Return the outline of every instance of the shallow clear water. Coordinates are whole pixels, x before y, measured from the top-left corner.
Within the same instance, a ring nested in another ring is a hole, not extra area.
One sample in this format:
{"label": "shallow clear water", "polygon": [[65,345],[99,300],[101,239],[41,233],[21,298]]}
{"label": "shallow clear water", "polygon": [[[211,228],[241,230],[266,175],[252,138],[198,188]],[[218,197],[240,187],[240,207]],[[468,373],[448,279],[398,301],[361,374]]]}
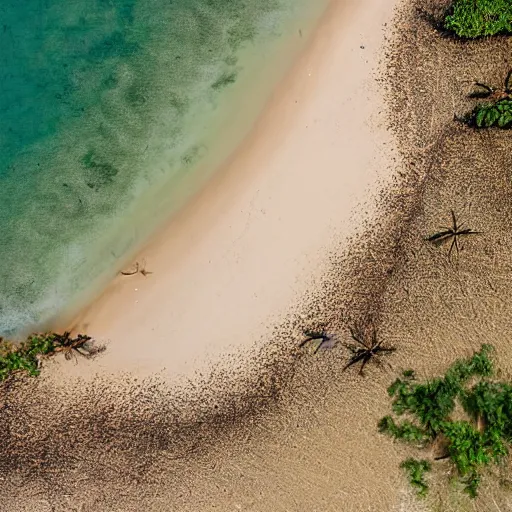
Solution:
{"label": "shallow clear water", "polygon": [[0,262],[0,335],[12,335],[44,324],[91,287],[137,244],[139,235],[127,226],[141,215],[147,220],[162,217],[162,201],[151,202],[151,196],[172,189],[173,180],[192,171],[212,152],[216,120],[229,105],[229,96],[245,73],[266,73],[250,67],[259,45],[285,40],[288,20],[312,8],[309,0],[91,0],[1,0],[0,9]]}

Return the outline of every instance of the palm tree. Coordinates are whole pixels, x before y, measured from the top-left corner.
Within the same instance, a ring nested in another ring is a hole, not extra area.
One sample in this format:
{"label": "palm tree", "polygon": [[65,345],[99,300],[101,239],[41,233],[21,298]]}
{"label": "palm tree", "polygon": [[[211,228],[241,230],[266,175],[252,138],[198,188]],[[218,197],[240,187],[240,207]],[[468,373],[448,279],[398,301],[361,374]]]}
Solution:
{"label": "palm tree", "polygon": [[452,227],[441,227],[442,230],[428,237],[427,241],[434,243],[436,245],[441,245],[450,240],[452,240],[448,255],[450,257],[454,246],[458,254],[460,249],[459,246],[459,237],[464,236],[480,234],[470,228],[463,228],[463,224],[458,224],[454,211],[451,209],[452,223]]}
{"label": "palm tree", "polygon": [[374,326],[372,326],[370,336],[359,326],[350,328],[352,339],[357,343],[347,345],[352,354],[352,356],[344,368],[344,371],[353,365],[359,362],[362,362],[358,375],[362,375],[365,367],[372,359],[376,360],[377,364],[381,364],[381,361],[377,358],[381,355],[394,352],[396,349],[393,347],[382,347],[383,340],[378,341],[377,332]]}

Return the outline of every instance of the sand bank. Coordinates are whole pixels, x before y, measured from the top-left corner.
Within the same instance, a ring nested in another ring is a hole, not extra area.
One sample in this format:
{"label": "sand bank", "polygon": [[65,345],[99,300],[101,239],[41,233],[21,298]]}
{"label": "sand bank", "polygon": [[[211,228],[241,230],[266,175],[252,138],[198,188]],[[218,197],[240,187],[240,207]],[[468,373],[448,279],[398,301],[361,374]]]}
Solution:
{"label": "sand bank", "polygon": [[[306,358],[306,375],[288,391],[294,402],[290,413],[281,400],[278,416],[237,417],[240,402],[258,407],[259,402],[247,394],[209,421],[186,415],[187,398],[178,385],[161,387],[134,377],[159,374],[172,382],[202,371],[203,377],[218,361],[231,371],[252,360],[245,355],[266,345],[275,324],[302,307],[329,267],[330,250],[346,246],[348,240],[374,212],[379,190],[389,185],[395,158],[385,120],[382,92],[375,79],[383,44],[384,24],[391,20],[393,2],[335,0],[305,52],[286,79],[280,84],[252,133],[224,169],[139,255],[151,275],[119,276],[106,293],[74,323],[75,328],[108,343],[108,350],[94,361],[75,364],[57,360],[48,363],[35,391],[28,387],[10,395],[9,413],[0,417],[0,459],[11,472],[3,471],[13,510],[46,510],[58,503],[56,510],[69,510],[76,505],[84,510],[128,511],[209,510],[301,511],[310,510],[389,510],[397,495],[398,461],[375,434],[375,416],[386,412],[385,385],[370,389],[353,372],[340,373],[346,352],[334,350],[321,358]],[[198,388],[208,406],[216,407],[215,389]],[[317,373],[316,362],[330,361],[332,367]],[[223,372],[221,384],[230,391],[229,372]],[[378,372],[381,381],[388,382],[389,376]],[[361,482],[372,483],[362,493]],[[85,384],[75,376],[94,380]],[[94,379],[99,372],[108,377]]]}
{"label": "sand bank", "polygon": [[352,235],[371,211],[375,195],[389,177],[392,165],[382,111],[382,100],[375,77],[383,39],[383,25],[391,19],[392,3],[335,1],[321,22],[308,47],[285,80],[278,87],[252,132],[223,170],[218,173],[201,193],[159,233],[137,258],[152,275],[119,276],[99,299],[72,326],[110,344],[108,350],[97,366],[110,373],[118,369],[144,374],[164,370],[168,375],[189,374],[207,367],[230,355],[257,348],[276,322],[291,310],[322,273],[326,255],[332,244]]}
{"label": "sand bank", "polygon": [[[299,281],[288,283],[290,302],[282,301],[282,309],[257,318],[265,326],[282,312],[305,309],[300,291],[314,285],[325,265],[325,249],[340,243],[321,284],[307,303],[312,317],[325,322],[341,341],[349,341],[348,328],[339,311],[376,315],[379,338],[396,349],[385,365],[369,364],[361,377],[355,368],[343,370],[350,353],[343,342],[314,356],[307,350],[294,350],[293,364],[263,366],[263,386],[250,386],[243,395],[226,381],[227,372],[217,375],[231,402],[217,406],[217,388],[203,385],[201,398],[213,408],[211,416],[182,414],[190,402],[181,387],[116,376],[120,366],[105,358],[90,363],[91,375],[99,366],[115,375],[85,384],[70,378],[64,391],[45,378],[86,367],[66,363],[59,374],[50,362],[41,377],[9,390],[0,420],[0,455],[6,510],[104,510],[109,512],[250,510],[255,512],[352,511],[509,511],[511,500],[508,465],[484,475],[480,495],[475,502],[450,483],[453,472],[446,460],[433,463],[428,499],[418,500],[399,465],[407,456],[430,458],[433,454],[394,441],[378,433],[377,422],[392,409],[386,389],[404,369],[413,368],[421,379],[441,375],[457,357],[468,356],[484,342],[496,346],[496,363],[504,380],[512,381],[512,309],[511,169],[510,134],[504,131],[478,132],[453,122],[453,113],[465,112],[473,103],[466,96],[475,80],[501,84],[512,47],[510,38],[462,43],[441,37],[418,11],[437,12],[438,0],[405,2],[395,20],[392,42],[387,48],[386,83],[392,115],[389,120],[403,156],[400,177],[385,192],[376,221],[350,247],[350,258],[345,257],[346,232],[357,229],[357,223],[337,212],[339,198],[346,197],[341,186],[323,198],[300,194],[276,163],[272,169],[283,181],[271,191],[280,202],[289,197],[281,189],[288,186],[302,200],[301,209],[291,202],[291,212],[281,211],[282,225],[290,229],[292,213],[304,224],[304,209],[318,221],[320,247],[310,247]],[[286,132],[275,144],[275,159],[290,139],[325,150],[314,154],[323,163],[313,168],[323,178],[343,171],[342,161],[355,153],[343,138],[368,133],[361,151],[369,153],[369,168],[348,167],[365,174],[369,186],[354,199],[356,219],[372,215],[373,193],[389,178],[382,168],[390,154],[382,150],[380,87],[371,79],[377,52],[362,71],[349,57],[358,57],[359,40],[352,53],[345,47],[368,33],[378,34],[392,7],[367,0],[350,12],[335,4],[319,35],[329,37],[318,56],[323,64],[310,93],[306,77],[302,106],[323,104],[316,92],[331,92],[331,109],[317,116],[297,108],[282,125]],[[464,223],[482,234],[463,241],[460,252],[448,257],[449,247],[427,244],[424,238],[449,221],[451,208]],[[153,340],[149,334],[130,346],[135,356],[122,354],[122,340],[112,340],[109,349],[136,369],[135,357],[152,350]],[[293,122],[317,119],[326,138],[339,122],[341,137],[331,137],[323,145],[322,131],[302,139]],[[167,366],[173,345],[160,343],[161,362],[153,354],[146,362],[146,372]],[[366,105],[365,118],[345,124],[347,104],[336,106],[345,99],[356,108]],[[300,248],[295,236],[277,229],[270,238],[281,251],[287,250],[280,237]],[[212,234],[232,210],[232,203],[217,206],[218,217],[211,220]],[[266,176],[266,165],[241,179],[240,190]],[[359,75],[347,85],[336,55],[348,56],[343,68]],[[260,286],[281,291],[286,281],[273,275]],[[291,322],[281,327],[270,346],[286,342]],[[341,86],[323,89],[335,67]],[[316,209],[322,208],[331,233],[328,237]],[[206,330],[199,315],[188,329]],[[234,354],[236,339],[217,356]],[[300,62],[289,83],[301,81]],[[292,380],[275,370],[291,368]],[[326,190],[311,179],[312,192]],[[334,142],[343,154],[326,151]],[[327,157],[338,156],[326,172]],[[259,392],[277,389],[268,399]],[[206,359],[191,359],[199,369]],[[262,163],[271,166],[272,159],[261,156]],[[241,242],[234,245],[248,259]],[[274,217],[268,232],[280,225]],[[269,109],[265,118],[278,122]],[[303,158],[307,150],[294,145]],[[241,278],[233,265],[233,280]],[[228,310],[232,323],[237,310]],[[303,237],[316,240],[307,229]],[[265,332],[255,324],[255,334]]]}

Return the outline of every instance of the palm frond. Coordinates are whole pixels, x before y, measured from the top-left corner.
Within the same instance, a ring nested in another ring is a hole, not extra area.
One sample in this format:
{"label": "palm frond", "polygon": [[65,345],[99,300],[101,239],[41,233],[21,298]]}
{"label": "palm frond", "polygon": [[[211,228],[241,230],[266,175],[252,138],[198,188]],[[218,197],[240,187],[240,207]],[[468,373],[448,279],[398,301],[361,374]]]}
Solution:
{"label": "palm frond", "polygon": [[459,224],[455,212],[451,209],[452,227],[448,228],[439,228],[444,231],[440,231],[426,238],[426,240],[433,243],[438,246],[443,244],[452,238],[452,240],[448,254],[450,258],[454,248],[455,248],[458,254],[460,250],[459,241],[459,237],[464,236],[472,235],[481,233],[469,228],[463,228],[464,223]]}
{"label": "palm frond", "polygon": [[343,371],[344,371],[361,360],[366,356],[366,351],[361,351],[360,353],[356,354],[353,355],[343,369]]}
{"label": "palm frond", "polygon": [[494,89],[491,87],[485,84],[479,82],[475,82],[475,86],[482,88],[490,95],[491,94],[494,92]]}
{"label": "palm frond", "polygon": [[452,228],[454,231],[458,231],[457,221],[454,210],[452,208],[451,212],[452,220]]}
{"label": "palm frond", "polygon": [[299,344],[299,348],[303,347],[310,342],[317,340],[320,340],[319,344],[316,347],[313,352],[315,355],[319,351],[322,346],[331,341],[331,337],[323,331],[315,332],[317,331],[307,331],[303,334],[307,337]]}
{"label": "palm frond", "polygon": [[394,347],[382,347],[383,340],[379,340],[377,334],[375,327],[371,326],[371,333],[368,335],[368,329],[361,328],[363,326],[355,326],[349,328],[351,334],[351,338],[359,345],[349,344],[345,346],[353,353],[345,367],[344,365],[343,371],[362,361],[359,373],[361,376],[366,365],[374,358],[379,363],[378,356],[396,351]]}
{"label": "palm frond", "polygon": [[436,233],[435,234],[430,236],[426,239],[427,241],[440,243],[444,242],[446,238],[453,236],[453,231],[451,230],[446,230],[448,231],[444,231]]}
{"label": "palm frond", "polygon": [[479,87],[484,90],[476,90],[471,93],[468,97],[471,98],[480,99],[484,99],[489,97],[494,93],[494,89],[493,88],[482,83],[476,82],[474,86]]}

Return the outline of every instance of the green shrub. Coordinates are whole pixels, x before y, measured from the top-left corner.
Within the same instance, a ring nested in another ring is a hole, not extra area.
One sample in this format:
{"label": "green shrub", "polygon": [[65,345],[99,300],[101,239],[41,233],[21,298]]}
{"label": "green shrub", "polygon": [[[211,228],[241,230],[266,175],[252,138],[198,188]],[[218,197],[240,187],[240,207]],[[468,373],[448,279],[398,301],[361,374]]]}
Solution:
{"label": "green shrub", "polygon": [[493,126],[497,126],[503,129],[512,128],[512,68],[506,75],[503,88],[496,88],[490,85],[479,82],[475,82],[476,89],[468,96],[471,98],[485,99],[486,101],[479,104],[468,114],[460,120],[472,126],[479,128],[488,128]]}
{"label": "green shrub", "polygon": [[449,452],[452,460],[455,464],[461,475],[464,476],[472,472],[478,465],[487,464],[491,461],[489,452],[486,446],[485,436],[467,421],[455,421],[453,422],[447,422],[443,429],[443,433],[449,441]]}
{"label": "green shrub", "polygon": [[4,380],[12,374],[22,371],[27,372],[30,376],[35,376],[39,374],[39,356],[45,354],[51,353],[54,349],[53,337],[49,335],[34,336],[29,337],[26,341],[18,347],[12,345],[3,344],[3,353],[0,357],[0,381]]}
{"label": "green shrub", "polygon": [[[492,463],[500,463],[508,454],[508,444],[512,442],[512,386],[507,383],[492,382],[484,379],[493,375],[493,366],[490,357],[491,346],[485,345],[469,359],[456,361],[447,371],[443,377],[420,383],[416,382],[412,371],[406,372],[389,387],[388,392],[393,398],[393,410],[397,415],[407,414],[413,419],[398,423],[390,416],[383,417],[378,425],[380,431],[400,440],[419,442],[426,445],[441,436],[447,447],[447,456],[455,467],[466,490],[471,497],[477,496],[482,468]],[[409,472],[412,484],[419,489],[421,496],[428,491],[423,481],[423,474],[430,469],[430,465],[422,465],[420,461],[409,459],[401,465]],[[454,421],[450,417],[458,401],[469,418],[464,421]],[[470,378],[480,378],[471,387],[467,387]]]}
{"label": "green shrub", "polygon": [[481,128],[488,128],[494,126],[504,129],[508,129],[512,128],[512,98],[505,98],[493,103],[488,103],[488,102],[477,105],[468,117],[468,124]]}
{"label": "green shrub", "polygon": [[408,473],[410,484],[417,489],[417,492],[420,497],[425,497],[427,493],[428,489],[428,485],[424,479],[425,473],[431,470],[431,465],[428,461],[424,460],[417,460],[412,458],[408,458],[408,459],[401,463],[401,467]]}
{"label": "green shrub", "polygon": [[512,442],[512,424],[508,420],[512,415],[512,386],[505,383],[483,382],[478,382],[469,393],[465,393],[462,397],[462,404],[465,410],[474,421],[482,420],[487,425],[498,430],[507,442]]}
{"label": "green shrub", "polygon": [[428,434],[421,428],[408,421],[404,421],[398,425],[391,416],[386,416],[379,421],[378,426],[380,432],[385,433],[395,438],[410,442],[418,443],[422,443],[429,440]]}
{"label": "green shrub", "polygon": [[405,371],[403,379],[397,379],[388,389],[389,395],[395,397],[393,404],[393,411],[399,415],[409,413],[416,417],[423,429],[432,437],[439,433],[442,423],[452,411],[455,405],[455,399],[463,389],[463,385],[471,376],[489,376],[492,372],[492,363],[488,356],[491,349],[488,345],[484,345],[480,351],[467,360],[456,361],[448,370],[444,378],[437,378],[422,384],[414,383],[414,375]]}
{"label": "green shrub", "polygon": [[37,376],[40,372],[40,360],[42,356],[48,356],[59,352],[63,352],[68,360],[72,351],[86,357],[91,357],[104,350],[104,347],[93,347],[91,343],[91,338],[84,335],[79,335],[73,339],[68,332],[61,334],[53,333],[37,334],[29,336],[26,341],[18,345],[7,342],[0,339],[0,382],[15,374],[21,372],[25,372],[32,376]]}
{"label": "green shrub", "polygon": [[454,0],[444,21],[444,27],[458,36],[462,38],[475,38],[485,36],[491,36],[499,34],[512,34],[512,2],[509,0]]}

